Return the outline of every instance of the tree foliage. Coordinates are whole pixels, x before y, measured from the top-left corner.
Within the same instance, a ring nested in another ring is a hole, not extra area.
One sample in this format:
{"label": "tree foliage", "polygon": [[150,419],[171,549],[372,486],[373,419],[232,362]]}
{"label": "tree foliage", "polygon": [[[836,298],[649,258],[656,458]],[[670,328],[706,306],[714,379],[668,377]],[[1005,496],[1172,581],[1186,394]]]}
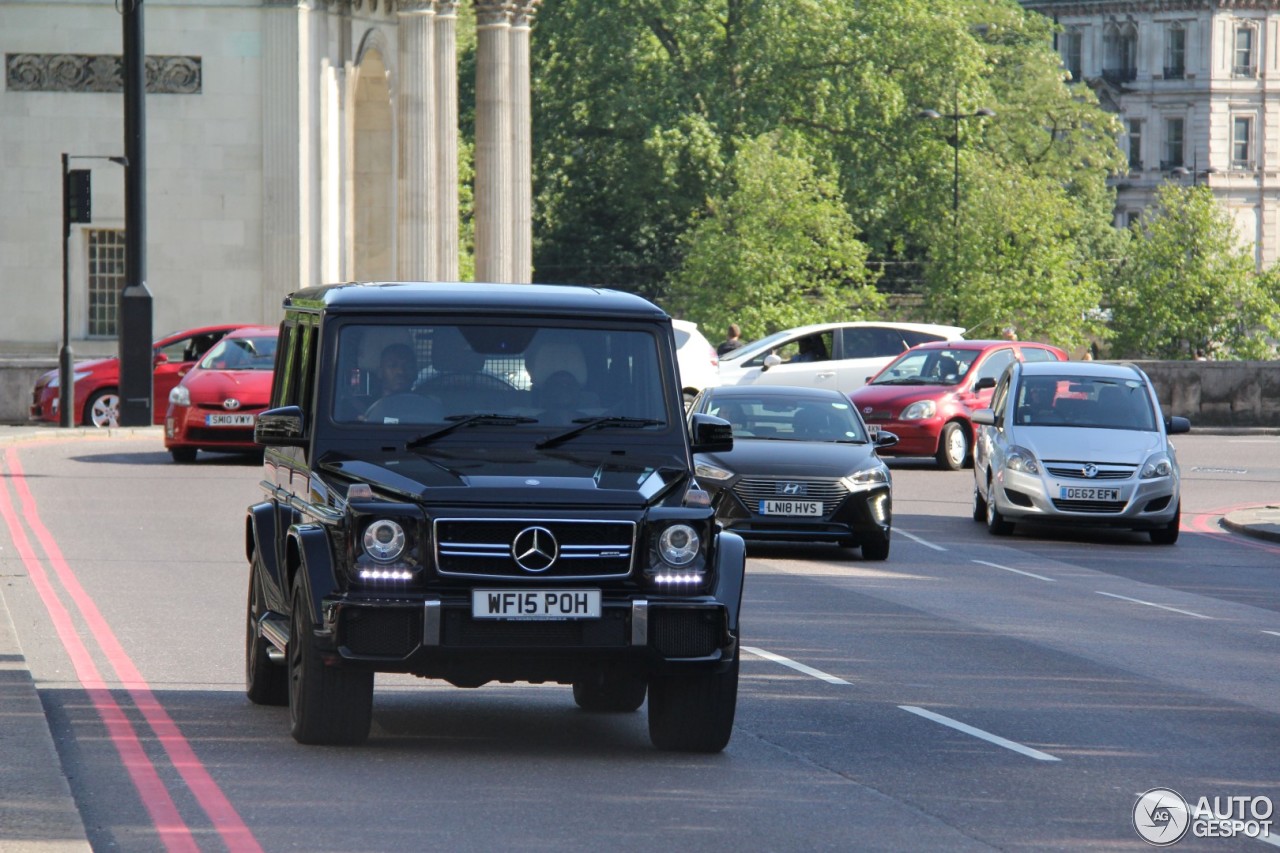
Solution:
{"label": "tree foliage", "polygon": [[1185,359],[1198,356],[1253,359],[1275,357],[1274,337],[1280,332],[1280,279],[1273,273],[1257,276],[1252,253],[1241,244],[1231,216],[1217,205],[1209,188],[1167,185],[1158,191],[1156,203],[1147,216],[1131,227],[1129,241],[1109,283],[1113,356]]}
{"label": "tree foliage", "polygon": [[797,325],[832,320],[857,319],[882,308],[886,299],[876,289],[866,264],[867,250],[859,239],[833,179],[819,174],[795,137],[776,131],[757,138],[740,147],[729,168],[728,195],[710,201],[707,213],[683,235],[684,262],[672,278],[664,303],[668,309],[715,329],[737,321],[748,340]]}

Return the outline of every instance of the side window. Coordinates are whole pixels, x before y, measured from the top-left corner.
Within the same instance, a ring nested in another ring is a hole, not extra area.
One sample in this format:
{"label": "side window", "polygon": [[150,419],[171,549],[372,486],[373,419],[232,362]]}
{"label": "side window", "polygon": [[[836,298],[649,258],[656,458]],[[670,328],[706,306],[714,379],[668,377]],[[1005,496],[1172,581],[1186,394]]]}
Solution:
{"label": "side window", "polygon": [[309,412],[314,412],[316,376],[317,328],[310,322],[298,326],[296,335],[299,347],[297,384],[294,396],[299,406]]}
{"label": "side window", "polygon": [[844,328],[841,333],[842,357],[846,359],[861,358],[890,357],[896,356],[909,347],[904,338],[897,330],[877,327]]}
{"label": "side window", "polygon": [[1024,362],[1058,361],[1056,354],[1053,351],[1036,347],[1022,347],[1021,350]]}
{"label": "side window", "polygon": [[991,401],[991,407],[994,413],[996,423],[999,424],[1003,421],[1004,411],[1007,404],[1009,384],[1010,384],[1011,374],[1006,372],[999,380]]}
{"label": "side window", "polygon": [[273,408],[291,404],[295,401],[297,379],[296,375],[297,363],[298,327],[295,321],[287,320],[281,329],[277,347],[276,363],[271,404]]}
{"label": "side window", "polygon": [[931,333],[909,330],[903,330],[900,335],[904,340],[908,348],[916,346],[922,343],[945,340],[943,336]]}
{"label": "side window", "polygon": [[775,348],[773,352],[781,357],[784,363],[798,363],[827,361],[831,359],[833,332],[828,332],[810,334]]}
{"label": "side window", "polygon": [[974,378],[975,383],[984,378],[998,379],[1003,371],[1015,359],[1012,349],[1006,348],[990,353],[980,366]]}

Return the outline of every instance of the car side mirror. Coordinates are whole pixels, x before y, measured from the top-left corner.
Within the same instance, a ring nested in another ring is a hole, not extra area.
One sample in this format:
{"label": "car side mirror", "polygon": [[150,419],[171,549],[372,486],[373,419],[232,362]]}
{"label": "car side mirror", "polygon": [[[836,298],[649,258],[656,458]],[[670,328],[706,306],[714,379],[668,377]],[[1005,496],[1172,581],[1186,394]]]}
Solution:
{"label": "car side mirror", "polygon": [[267,447],[304,447],[308,444],[306,416],[299,406],[286,406],[264,411],[258,415],[254,430],[254,442]]}
{"label": "car side mirror", "polygon": [[782,359],[777,354],[770,353],[764,358],[763,362],[762,371],[768,370],[770,368],[778,365],[782,363]]}
{"label": "car side mirror", "polygon": [[976,392],[995,387],[996,381],[994,377],[983,377],[976,382],[974,386],[974,391]]}
{"label": "car side mirror", "polygon": [[1191,423],[1188,418],[1177,416],[1165,417],[1165,426],[1167,435],[1189,433],[1191,430]]}
{"label": "car side mirror", "polygon": [[169,359],[166,353],[159,351],[155,352],[153,361],[155,365],[167,363]]}
{"label": "car side mirror", "polygon": [[732,426],[727,420],[703,413],[692,413],[689,418],[693,453],[727,452],[733,448]]}
{"label": "car side mirror", "polygon": [[971,420],[974,424],[991,426],[995,424],[994,411],[990,408],[981,408],[973,411],[970,416]]}
{"label": "car side mirror", "polygon": [[899,437],[894,433],[884,430],[878,430],[873,437],[874,446],[877,448],[884,448],[891,447],[899,443]]}

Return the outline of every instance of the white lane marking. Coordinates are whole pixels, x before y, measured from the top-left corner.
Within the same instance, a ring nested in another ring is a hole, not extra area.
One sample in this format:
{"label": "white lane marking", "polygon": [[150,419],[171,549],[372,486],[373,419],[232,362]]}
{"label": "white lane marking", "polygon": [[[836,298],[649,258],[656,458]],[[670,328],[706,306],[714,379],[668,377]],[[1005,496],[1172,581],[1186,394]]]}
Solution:
{"label": "white lane marking", "polygon": [[1096,591],[1098,594],[1130,602],[1153,607],[1172,612],[1204,619],[1213,619],[1214,617],[1151,602],[1106,592],[1100,591]]}
{"label": "white lane marking", "polygon": [[743,650],[754,655],[783,665],[832,684],[852,685],[848,681],[813,668],[785,657],[757,648],[744,646]]}
{"label": "white lane marking", "polygon": [[982,560],[972,560],[976,563],[998,569],[1018,574],[1048,582],[1056,582],[1056,579],[1017,569]]}
{"label": "white lane marking", "polygon": [[916,706],[904,706],[898,706],[903,710],[910,712],[994,744],[1011,750],[1039,761],[1061,761],[1059,758],[1024,745],[1001,737],[950,718]]}
{"label": "white lane marking", "polygon": [[1263,630],[1262,633],[1271,635],[1276,636],[1280,636],[1280,632],[1275,631]]}
{"label": "white lane marking", "polygon": [[947,548],[930,542],[918,536],[896,527],[892,529],[894,533],[904,536],[916,543],[940,552],[944,552],[948,550]]}

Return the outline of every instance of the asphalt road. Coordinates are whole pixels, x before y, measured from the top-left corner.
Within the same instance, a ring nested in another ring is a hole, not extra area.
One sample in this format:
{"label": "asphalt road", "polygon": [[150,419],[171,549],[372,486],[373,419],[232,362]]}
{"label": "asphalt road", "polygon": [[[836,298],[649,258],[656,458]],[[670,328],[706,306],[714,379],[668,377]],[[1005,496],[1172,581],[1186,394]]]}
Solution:
{"label": "asphalt road", "polygon": [[[752,546],[744,607],[745,655],[735,736],[725,753],[713,756],[672,755],[650,748],[643,715],[583,714],[563,686],[496,685],[468,691],[406,677],[379,677],[372,739],[359,749],[306,748],[288,738],[287,710],[252,707],[243,696],[244,506],[257,498],[258,468],[241,458],[205,456],[191,467],[171,464],[154,431],[1,446],[0,537],[0,674],[0,851],[568,849],[793,850],[1147,849],[1132,823],[1137,794],[1165,786],[1188,798],[1280,797],[1276,768],[1280,715],[1274,664],[1280,645],[1280,545],[1224,530],[1221,517],[1280,496],[1280,437],[1195,435],[1177,441],[1185,476],[1183,537],[1175,547],[1152,546],[1144,535],[1023,530],[998,539],[970,519],[970,473],[937,471],[915,461],[895,461],[895,533],[890,560],[878,564],[826,546]],[[1187,836],[1177,850],[1261,849],[1262,840]],[[24,712],[17,701],[38,692],[43,714]]]}

